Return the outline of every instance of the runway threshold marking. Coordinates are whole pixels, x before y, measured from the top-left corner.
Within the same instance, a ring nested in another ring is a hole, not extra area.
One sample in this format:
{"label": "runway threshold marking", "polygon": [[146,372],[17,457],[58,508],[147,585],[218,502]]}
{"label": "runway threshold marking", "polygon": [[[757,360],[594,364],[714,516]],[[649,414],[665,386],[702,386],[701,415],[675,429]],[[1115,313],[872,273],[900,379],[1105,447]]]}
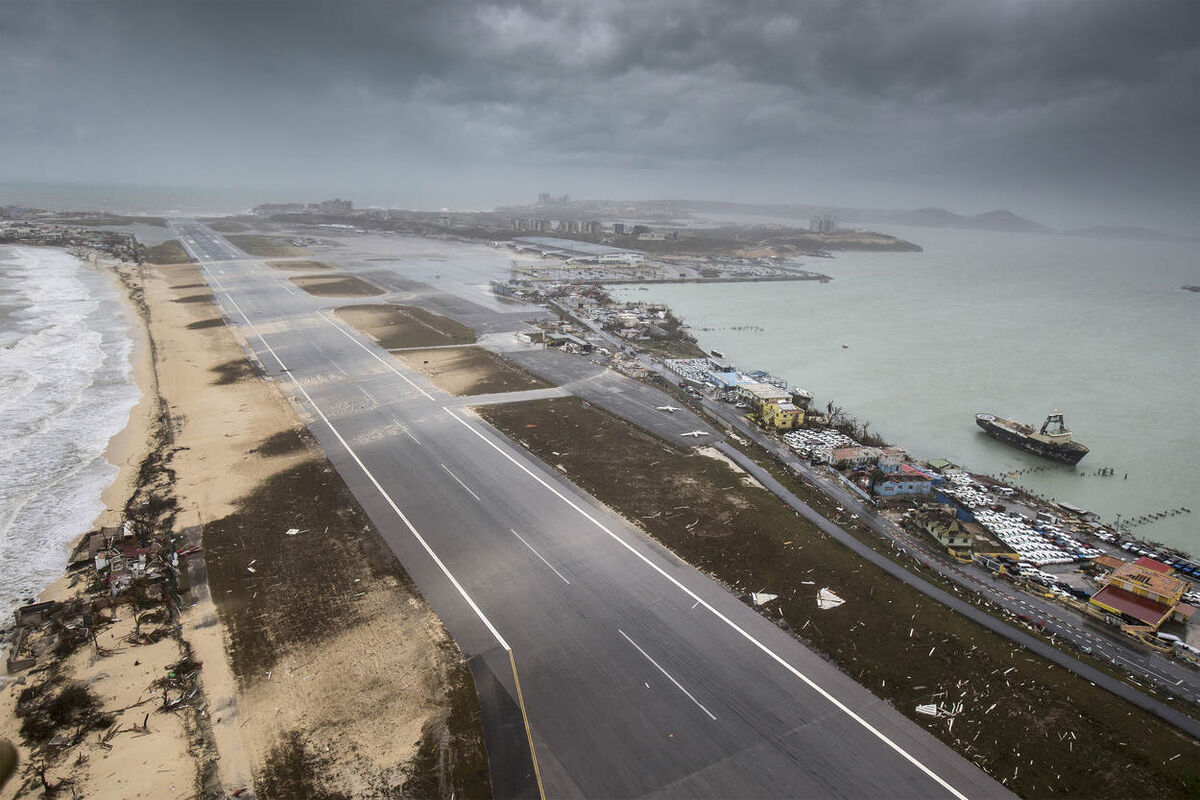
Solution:
{"label": "runway threshold marking", "polygon": [[655,667],[712,720],[716,721],[717,717],[713,714],[702,704],[685,688],[642,648],[635,642],[622,630],[618,628],[618,633]]}
{"label": "runway threshold marking", "polygon": [[347,331],[340,325],[328,317],[320,310],[315,313],[365,351],[392,372],[401,378],[411,386],[416,389],[429,400],[434,400],[435,398],[397,369],[379,356],[355,337],[354,335]]}
{"label": "runway threshold marking", "polygon": [[952,796],[961,800],[968,800],[965,796],[923,763],[822,687],[702,598],[644,555],[592,515],[511,455],[450,409],[443,407],[447,413],[510,462],[583,516],[621,546],[687,595],[775,662],[792,674],[948,792]]}
{"label": "runway threshold marking", "polygon": [[465,490],[478,501],[482,503],[482,499],[465,483],[444,464],[440,464],[441,468],[457,482]]}
{"label": "runway threshold marking", "polygon": [[565,584],[570,585],[570,581],[564,576],[531,545],[527,540],[514,530],[510,528],[510,532],[515,536],[539,559],[561,579]]}

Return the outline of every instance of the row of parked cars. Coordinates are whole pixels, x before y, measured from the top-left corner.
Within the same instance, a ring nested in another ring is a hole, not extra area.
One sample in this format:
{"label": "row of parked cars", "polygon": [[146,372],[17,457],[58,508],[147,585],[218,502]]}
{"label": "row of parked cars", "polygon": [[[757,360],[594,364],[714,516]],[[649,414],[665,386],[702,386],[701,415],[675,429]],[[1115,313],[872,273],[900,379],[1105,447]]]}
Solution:
{"label": "row of parked cars", "polygon": [[1161,554],[1135,541],[1123,540],[1118,534],[1102,531],[1096,534],[1098,538],[1118,546],[1133,555],[1152,558],[1171,567],[1181,574],[1200,579],[1200,564],[1190,560]]}

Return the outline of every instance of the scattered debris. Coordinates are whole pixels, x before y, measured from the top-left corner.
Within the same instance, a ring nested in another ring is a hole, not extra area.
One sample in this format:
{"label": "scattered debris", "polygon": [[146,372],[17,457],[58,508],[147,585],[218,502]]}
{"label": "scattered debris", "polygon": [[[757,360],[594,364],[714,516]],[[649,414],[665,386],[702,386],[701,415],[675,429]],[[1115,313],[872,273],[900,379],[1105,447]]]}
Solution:
{"label": "scattered debris", "polygon": [[822,588],[818,594],[817,602],[819,607],[823,610],[827,610],[838,607],[846,601],[827,588]]}

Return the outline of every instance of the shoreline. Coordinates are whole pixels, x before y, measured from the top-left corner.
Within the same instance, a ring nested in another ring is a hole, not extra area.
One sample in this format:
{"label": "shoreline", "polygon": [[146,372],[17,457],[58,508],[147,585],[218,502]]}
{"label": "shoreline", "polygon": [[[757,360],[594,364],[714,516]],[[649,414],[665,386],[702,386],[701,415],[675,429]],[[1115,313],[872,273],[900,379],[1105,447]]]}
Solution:
{"label": "shoreline", "polygon": [[[157,393],[157,381],[149,343],[148,327],[130,296],[130,289],[120,271],[130,266],[104,259],[92,260],[70,252],[68,248],[47,246],[76,259],[81,269],[103,275],[116,293],[126,325],[126,335],[133,344],[127,357],[131,368],[130,377],[139,394],[137,402],[129,409],[124,425],[108,439],[100,456],[118,471],[111,482],[97,494],[104,507],[79,533],[58,545],[62,554],[62,574],[42,586],[33,596],[38,602],[59,601],[69,596],[75,582],[69,570],[70,560],[90,533],[102,527],[120,525],[126,505],[134,493],[136,476],[143,460],[152,447],[150,425]],[[0,654],[6,654],[8,643],[3,643]],[[5,621],[0,627],[8,627]]]}
{"label": "shoreline", "polygon": [[[118,283],[133,345],[129,355],[141,396],[103,452],[118,474],[101,495],[105,506],[93,524],[116,525],[128,515],[136,521],[136,538],[109,542],[125,551],[111,560],[131,564],[129,547],[146,554],[144,580],[86,564],[64,572],[37,596],[57,602],[21,627],[13,673],[0,679],[0,736],[19,744],[23,773],[0,793],[0,800],[35,791],[43,763],[51,786],[71,785],[81,796],[222,796],[249,791],[276,797],[270,787],[308,773],[309,789],[364,789],[371,782],[397,789],[447,780],[457,764],[478,765],[452,778],[460,790],[488,777],[472,677],[460,652],[340,480],[285,391],[256,374],[238,330],[222,324],[218,307],[194,293],[204,283],[196,265],[106,265]],[[60,703],[64,685],[88,699],[86,725],[103,726],[110,734],[74,736],[70,719],[41,736],[25,728],[45,703]],[[321,537],[277,538],[290,526],[327,532]],[[314,588],[309,579],[317,569],[339,577]],[[269,570],[276,578],[263,586],[254,573]],[[259,536],[244,535],[252,519]]]}
{"label": "shoreline", "polygon": [[130,296],[130,288],[119,271],[128,265],[90,261],[79,257],[82,268],[105,273],[117,292],[127,325],[127,334],[133,344],[128,358],[133,382],[139,392],[138,401],[130,409],[124,426],[109,438],[101,455],[111,465],[117,468],[117,475],[100,493],[99,497],[105,508],[92,519],[87,528],[65,543],[63,574],[42,588],[35,597],[40,602],[61,600],[69,594],[74,582],[68,570],[70,559],[91,532],[103,527],[119,525],[123,518],[126,505],[134,494],[136,477],[143,461],[153,446],[151,428],[154,407],[157,403],[157,376],[151,356],[148,327]]}

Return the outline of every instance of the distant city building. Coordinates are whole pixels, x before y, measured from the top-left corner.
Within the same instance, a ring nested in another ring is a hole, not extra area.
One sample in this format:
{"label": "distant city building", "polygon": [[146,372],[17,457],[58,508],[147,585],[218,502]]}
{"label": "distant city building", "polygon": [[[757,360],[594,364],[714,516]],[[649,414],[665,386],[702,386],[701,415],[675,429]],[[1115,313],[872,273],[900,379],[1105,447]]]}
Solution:
{"label": "distant city building", "polygon": [[577,261],[591,261],[599,263],[614,263],[637,264],[644,260],[644,255],[637,251],[559,238],[531,236],[514,238],[513,245],[519,249],[536,250],[546,255],[555,255]]}
{"label": "distant city building", "polygon": [[820,233],[832,233],[837,231],[838,227],[838,222],[837,218],[826,213],[825,215],[815,216],[810,219],[810,231]]}
{"label": "distant city building", "polygon": [[337,199],[333,199],[314,204],[310,204],[308,210],[323,214],[338,215],[347,215],[353,213],[353,205],[352,201]]}
{"label": "distant city building", "polygon": [[268,203],[255,206],[252,210],[253,214],[259,216],[269,216],[283,214],[289,214],[302,213],[306,208],[304,204],[296,203],[288,203],[278,204]]}
{"label": "distant city building", "polygon": [[614,234],[621,235],[625,235],[625,224],[617,222],[613,226],[613,230]]}
{"label": "distant city building", "polygon": [[584,228],[583,229],[585,233],[596,235],[602,233],[602,224],[598,221],[590,221],[583,223]]}

